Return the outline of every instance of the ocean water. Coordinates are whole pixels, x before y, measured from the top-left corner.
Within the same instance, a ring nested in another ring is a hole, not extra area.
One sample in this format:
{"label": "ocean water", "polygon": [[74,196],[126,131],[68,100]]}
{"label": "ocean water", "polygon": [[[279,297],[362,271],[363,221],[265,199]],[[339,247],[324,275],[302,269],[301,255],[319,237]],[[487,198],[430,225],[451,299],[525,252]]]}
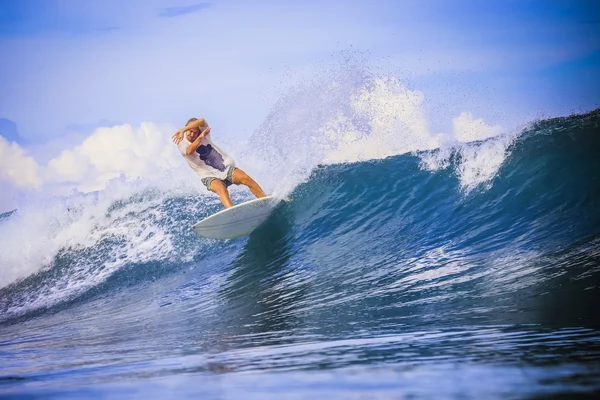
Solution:
{"label": "ocean water", "polygon": [[[268,189],[293,201],[279,205],[268,221],[249,236],[225,242],[199,238],[188,228],[196,221],[220,209],[218,199],[199,189],[147,182],[114,182],[104,191],[56,198],[30,199],[17,210],[0,217],[0,398],[273,398],[542,398],[592,394],[600,389],[600,112],[541,120],[514,132],[464,143],[428,134],[420,124],[391,125],[380,113],[391,102],[376,100],[403,90],[391,82],[372,81],[368,89],[346,96],[343,84],[305,109],[296,109],[303,90],[282,99],[252,139],[256,147],[271,147],[270,157],[254,158],[256,152],[237,151],[236,156],[258,167],[286,164],[287,179],[276,176]],[[288,145],[312,108],[335,109],[326,117],[316,113],[310,124],[321,127],[320,133]],[[239,189],[232,194],[236,203],[250,198],[249,193]],[[354,108],[334,99],[340,96],[356,102]]]}

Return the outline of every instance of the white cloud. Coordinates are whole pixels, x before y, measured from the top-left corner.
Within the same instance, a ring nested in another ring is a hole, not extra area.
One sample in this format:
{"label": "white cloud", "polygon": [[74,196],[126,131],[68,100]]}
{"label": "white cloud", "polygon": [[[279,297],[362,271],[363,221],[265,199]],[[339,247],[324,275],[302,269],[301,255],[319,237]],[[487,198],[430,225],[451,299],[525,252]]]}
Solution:
{"label": "white cloud", "polygon": [[153,175],[165,169],[169,169],[179,164],[181,161],[175,147],[170,141],[170,135],[160,130],[154,123],[142,123],[140,127],[135,129],[129,125],[121,125],[108,128],[100,128],[78,145],[70,149],[65,150],[57,157],[49,161],[46,176],[47,182],[56,183],[72,183],[78,190],[86,192],[104,188],[107,182],[122,175],[129,179]]}
{"label": "white cloud", "polygon": [[469,112],[463,112],[457,117],[453,118],[453,129],[455,138],[462,142],[468,142],[482,140],[495,136],[496,136],[502,132],[502,127],[498,125],[490,126],[485,123],[482,118],[474,119],[473,115]]}
{"label": "white cloud", "polygon": [[58,158],[53,159],[48,163],[49,171],[51,171],[50,180],[53,180],[67,182],[76,182],[81,181],[87,172],[88,168],[88,163],[86,159],[75,151],[71,149],[63,151]]}
{"label": "white cloud", "polygon": [[41,182],[39,172],[39,167],[37,163],[32,157],[28,156],[24,150],[16,143],[7,141],[4,137],[0,136],[0,180],[5,180],[20,188],[40,188]]}
{"label": "white cloud", "polygon": [[110,180],[123,176],[129,180],[141,177],[154,177],[164,171],[180,165],[182,160],[170,138],[170,130],[162,130],[154,123],[142,123],[139,128],[134,128],[129,125],[123,125],[106,128],[99,128],[77,145],[64,150],[57,156],[51,159],[46,166],[41,165],[24,149],[0,136],[0,182],[4,188],[11,187],[11,191],[3,190],[4,196],[1,213],[14,206],[14,201],[8,198],[9,191],[12,197],[17,193],[27,190],[44,188],[45,192],[51,194],[64,194],[75,188],[82,192],[87,192],[104,189]]}

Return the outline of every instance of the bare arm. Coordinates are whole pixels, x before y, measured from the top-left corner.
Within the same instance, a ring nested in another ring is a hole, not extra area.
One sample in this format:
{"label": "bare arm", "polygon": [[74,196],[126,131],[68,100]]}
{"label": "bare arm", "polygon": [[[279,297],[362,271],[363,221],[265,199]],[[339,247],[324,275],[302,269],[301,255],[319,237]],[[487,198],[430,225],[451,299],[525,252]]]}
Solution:
{"label": "bare arm", "polygon": [[187,147],[186,152],[187,155],[190,155],[194,153],[200,145],[202,138],[203,138],[210,133],[210,127],[207,127],[207,128],[203,130],[201,134]]}
{"label": "bare arm", "polygon": [[194,121],[193,121],[184,127],[178,130],[172,137],[172,139],[175,144],[179,144],[183,139],[184,135],[187,130],[195,128],[199,128],[203,129],[208,128],[208,125],[204,118],[201,118]]}
{"label": "bare arm", "polygon": [[189,124],[182,128],[180,130],[184,132],[190,129],[196,128],[200,128],[200,127],[204,128],[208,127],[208,126],[204,118],[200,118],[196,120],[189,123]]}

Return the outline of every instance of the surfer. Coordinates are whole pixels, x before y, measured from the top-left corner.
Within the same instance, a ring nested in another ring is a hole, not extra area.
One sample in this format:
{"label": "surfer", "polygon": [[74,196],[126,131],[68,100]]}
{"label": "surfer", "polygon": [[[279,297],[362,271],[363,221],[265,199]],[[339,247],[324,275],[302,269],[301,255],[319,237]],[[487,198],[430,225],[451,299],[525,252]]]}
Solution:
{"label": "surfer", "polygon": [[184,127],[178,130],[172,137],[173,141],[188,164],[200,177],[207,189],[218,194],[225,208],[229,208],[233,206],[227,189],[231,184],[247,186],[257,198],[267,197],[259,185],[248,175],[240,169],[235,167],[235,160],[214,144],[209,136],[211,130],[204,118],[190,118]]}

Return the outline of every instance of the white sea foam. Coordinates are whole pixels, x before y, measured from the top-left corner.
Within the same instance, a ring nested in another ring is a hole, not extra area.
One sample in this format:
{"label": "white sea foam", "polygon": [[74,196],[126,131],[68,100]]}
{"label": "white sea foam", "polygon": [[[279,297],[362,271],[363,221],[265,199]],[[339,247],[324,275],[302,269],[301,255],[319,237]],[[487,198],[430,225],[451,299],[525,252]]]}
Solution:
{"label": "white sea foam", "polygon": [[[508,149],[518,134],[508,133],[480,142],[463,143],[457,142],[444,143],[438,150],[421,154],[421,167],[426,170],[435,171],[446,169],[454,164],[454,171],[459,180],[461,186],[466,193],[478,187],[488,188],[508,155]],[[453,156],[456,163],[450,163]]]}
{"label": "white sea foam", "polygon": [[[452,155],[459,155],[460,162],[455,167],[462,188],[467,191],[490,182],[499,169],[516,134],[504,132],[499,125],[490,125],[468,112],[463,112],[453,120],[453,131],[449,133],[434,133],[429,130],[423,104],[427,100],[422,92],[409,89],[395,78],[371,76],[355,66],[350,65],[315,77],[288,91],[275,105],[267,118],[251,139],[252,145],[245,154],[251,153],[263,170],[275,171],[282,178],[275,188],[285,194],[307,178],[316,165],[368,161],[406,153],[437,149],[437,151],[421,153],[422,168],[432,171],[449,168]],[[256,154],[260,154],[260,160],[256,159]]]}
{"label": "white sea foam", "polygon": [[[158,191],[137,201],[132,201],[133,196],[144,195],[144,188],[132,188],[130,183],[118,181],[102,192],[84,195],[73,195],[65,199],[38,199],[22,206],[15,214],[0,223],[0,235],[3,239],[0,243],[0,287],[4,287],[43,270],[60,266],[59,274],[51,274],[35,279],[32,283],[11,290],[11,294],[0,301],[1,319],[43,307],[48,307],[78,295],[100,284],[123,266],[154,261],[162,263],[171,261],[181,263],[188,262],[209,246],[200,240],[192,252],[183,240],[187,229],[189,235],[189,225],[168,223],[173,217],[160,206],[167,200],[178,194],[165,191]],[[206,198],[193,205],[188,204],[188,208],[202,207],[205,200],[215,204],[219,199]],[[198,214],[198,210],[187,209],[186,212]],[[114,207],[115,202],[125,202],[122,206]]]}
{"label": "white sea foam", "polygon": [[[124,179],[114,181],[103,191],[88,194],[74,193],[67,197],[40,197],[31,199],[20,207],[16,213],[0,223],[0,282],[1,288],[52,266],[56,256],[68,259],[68,265],[60,276],[49,277],[47,284],[37,285],[33,292],[10,305],[9,314],[51,305],[64,299],[75,296],[104,281],[123,265],[153,261],[190,261],[195,252],[182,251],[181,237],[186,227],[167,223],[172,216],[160,206],[167,200],[176,197],[198,193],[186,186],[174,183],[176,178],[164,179],[165,185],[159,190],[155,190],[156,184],[150,186],[140,181],[131,183]],[[218,200],[207,198],[212,204]]]}

